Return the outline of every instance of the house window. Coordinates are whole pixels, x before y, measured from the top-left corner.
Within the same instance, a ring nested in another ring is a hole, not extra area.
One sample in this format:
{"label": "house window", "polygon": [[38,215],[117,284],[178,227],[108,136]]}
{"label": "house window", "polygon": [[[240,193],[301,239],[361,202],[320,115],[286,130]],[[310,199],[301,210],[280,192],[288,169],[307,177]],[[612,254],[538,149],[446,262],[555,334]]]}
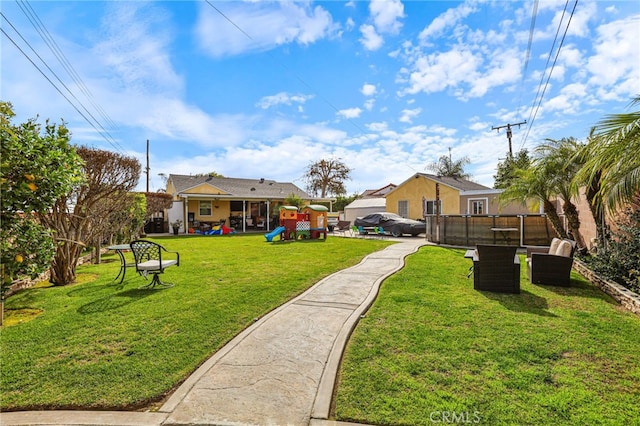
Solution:
{"label": "house window", "polygon": [[199,215],[202,216],[211,216],[212,214],[212,205],[211,201],[200,201],[199,204]]}
{"label": "house window", "polygon": [[438,214],[442,212],[442,200],[429,200],[423,200],[423,215],[425,216],[430,215],[434,215]]}
{"label": "house window", "polygon": [[473,199],[469,200],[469,210],[471,215],[486,215],[487,213],[486,208],[486,204],[487,200],[485,199]]}
{"label": "house window", "polygon": [[401,200],[399,201],[398,202],[398,215],[404,218],[408,218],[408,201],[406,200]]}
{"label": "house window", "polygon": [[476,215],[481,215],[485,214],[484,203],[483,201],[479,200],[474,200],[472,201],[471,202],[471,214]]}

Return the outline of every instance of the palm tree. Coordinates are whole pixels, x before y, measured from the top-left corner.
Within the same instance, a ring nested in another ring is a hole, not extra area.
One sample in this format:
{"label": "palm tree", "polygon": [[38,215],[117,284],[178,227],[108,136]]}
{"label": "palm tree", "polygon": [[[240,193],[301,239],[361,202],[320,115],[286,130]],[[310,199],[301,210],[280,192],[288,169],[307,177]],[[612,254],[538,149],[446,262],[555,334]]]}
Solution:
{"label": "palm tree", "polygon": [[534,161],[539,165],[543,165],[546,172],[547,184],[551,192],[563,199],[563,210],[566,216],[569,230],[577,243],[578,247],[585,247],[584,240],[580,231],[580,223],[578,211],[575,205],[570,199],[579,196],[579,189],[575,177],[582,166],[579,160],[581,158],[576,154],[582,149],[582,145],[574,138],[571,137],[558,140],[546,139],[546,142],[536,147],[535,152],[538,156]]}
{"label": "palm tree", "polygon": [[470,164],[470,159],[466,156],[453,162],[451,155],[451,148],[449,148],[449,156],[444,155],[439,158],[438,162],[427,166],[428,169],[436,173],[437,177],[448,177],[468,179],[472,176],[464,171],[464,166]]}
{"label": "palm tree", "polygon": [[[640,195],[640,111],[623,114],[613,114],[607,116],[597,124],[593,141],[589,146],[588,158],[578,177],[581,181],[590,182],[601,172],[601,186],[596,197],[598,202],[612,211],[627,203],[632,202]],[[631,101],[631,106],[640,104],[640,95]]]}
{"label": "palm tree", "polygon": [[587,144],[583,146],[576,154],[578,163],[583,164],[583,167],[574,178],[576,185],[585,187],[585,197],[589,206],[592,216],[596,225],[596,238],[599,242],[600,247],[604,247],[605,242],[605,220],[604,209],[602,203],[598,202],[598,197],[601,187],[602,171],[599,170],[592,174],[586,173],[585,164],[590,157],[590,153],[593,148],[598,142],[595,136],[595,127],[593,127],[587,139]]}
{"label": "palm tree", "polygon": [[510,201],[516,201],[526,205],[533,200],[537,200],[533,207],[538,210],[540,201],[543,205],[543,210],[558,236],[562,238],[568,238],[565,231],[555,205],[551,200],[554,194],[549,183],[551,171],[548,164],[542,164],[538,163],[530,165],[527,169],[517,169],[514,173],[515,177],[512,181],[512,184],[503,191],[500,195],[500,199],[502,203],[506,203]]}

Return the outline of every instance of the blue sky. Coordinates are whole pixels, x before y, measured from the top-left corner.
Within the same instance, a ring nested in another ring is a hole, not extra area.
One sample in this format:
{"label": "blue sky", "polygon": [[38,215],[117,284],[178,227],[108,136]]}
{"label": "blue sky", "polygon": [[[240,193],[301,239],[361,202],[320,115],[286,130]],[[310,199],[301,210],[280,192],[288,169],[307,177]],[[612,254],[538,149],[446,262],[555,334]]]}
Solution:
{"label": "blue sky", "polygon": [[[150,141],[150,190],[165,187],[160,175],[217,172],[229,177],[262,178],[293,182],[304,189],[304,168],[319,159],[338,158],[353,170],[347,185],[349,195],[403,181],[450,152],[454,160],[467,155],[472,163],[466,168],[476,182],[492,187],[496,165],[508,152],[507,136],[490,128],[525,121],[529,123],[513,130],[513,150],[532,149],[546,138],[574,137],[584,140],[592,126],[606,114],[628,112],[629,101],[640,93],[640,1],[539,1],[532,32],[533,1],[369,1],[281,2],[251,1],[94,2],[4,1],[0,5],[2,12],[0,99],[12,102],[19,122],[39,114],[40,120],[66,121],[73,134],[72,142],[135,156],[146,165],[146,139]],[[143,190],[147,180],[143,174],[138,188]],[[38,67],[26,58],[14,41]]]}

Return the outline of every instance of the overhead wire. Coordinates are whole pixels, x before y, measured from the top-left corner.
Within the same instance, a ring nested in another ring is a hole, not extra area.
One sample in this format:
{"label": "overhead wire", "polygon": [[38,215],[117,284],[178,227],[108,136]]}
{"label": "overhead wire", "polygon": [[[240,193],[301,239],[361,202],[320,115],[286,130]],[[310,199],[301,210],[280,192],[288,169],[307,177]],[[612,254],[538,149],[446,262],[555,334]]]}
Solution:
{"label": "overhead wire", "polygon": [[[4,13],[0,12],[3,18],[22,41],[49,72],[51,77],[42,68],[36,64],[36,59],[21,47],[16,39],[12,38],[8,32],[4,30],[2,32],[20,52],[46,79],[81,116],[84,120],[92,126],[104,140],[119,152],[123,153],[124,149],[116,140],[95,115],[89,110],[85,104],[61,78],[20,32]],[[33,8],[25,1],[15,0],[18,6],[68,74],[76,85],[89,101],[94,109],[111,128],[116,128],[115,124],[100,105],[96,103],[92,93],[84,83],[55,41]],[[59,86],[52,80],[58,80]]]}
{"label": "overhead wire", "polygon": [[535,27],[537,15],[539,0],[535,0],[534,2],[531,19],[528,42],[526,52],[525,59],[525,63],[523,68],[520,93],[518,104],[516,111],[519,111],[522,105],[522,99],[524,91],[525,82],[527,74],[528,68],[531,52],[532,43]]}
{"label": "overhead wire", "polygon": [[[537,104],[535,108],[532,106],[528,122],[529,124],[523,138],[521,145],[521,150],[526,142],[541,105],[544,95],[549,84],[550,79],[556,64],[570,25],[573,16],[577,7],[578,0],[575,0],[573,7],[566,24],[563,35],[557,48],[555,56],[546,80],[543,87],[542,82],[544,79],[544,72],[542,75],[537,94],[533,104],[535,105],[537,99]],[[555,38],[545,66],[545,70],[546,72],[556,42],[562,26],[569,2],[569,0],[567,0],[565,6],[562,17],[559,23]],[[538,99],[538,94],[540,95]]]}
{"label": "overhead wire", "polygon": [[[331,102],[321,94],[313,87],[292,70],[286,66],[281,61],[277,61],[273,55],[269,52],[266,53],[273,59],[275,63],[282,67],[286,71],[292,73],[300,83],[316,94],[329,106],[338,113],[341,111]],[[211,7],[250,40],[255,41],[248,33],[226,15],[209,0],[205,0],[207,4]],[[347,121],[363,133],[368,133],[356,123],[349,118],[346,118]]]}
{"label": "overhead wire", "polygon": [[113,128],[117,127],[113,121],[99,104],[97,104],[95,98],[92,93],[58,45],[36,12],[27,0],[16,0],[20,8],[39,34],[63,67],[87,98],[93,106],[107,123]]}
{"label": "overhead wire", "polygon": [[95,124],[85,116],[85,115],[60,89],[46,74],[29,56],[1,26],[0,30],[5,36],[25,57],[43,76],[58,92],[62,97],[66,99],[69,104],[99,133],[103,138],[113,146],[120,151],[120,149],[110,141],[107,137],[101,130],[97,128]]}
{"label": "overhead wire", "polygon": [[[38,53],[4,14],[5,13],[0,12],[2,17],[30,49],[33,53],[42,63],[59,83],[68,93],[93,120],[92,122],[83,114],[81,114],[83,118],[91,124],[97,131],[98,129],[93,125],[93,121],[101,128],[100,135],[104,138],[115,148],[122,153],[123,149],[113,137],[101,124],[96,118],[77,97],[69,87],[62,81],[58,75]],[[11,41],[36,68],[46,77],[45,73],[28,57],[27,53],[17,46],[16,42],[4,31],[3,32]],[[47,78],[48,81],[62,94],[60,90],[51,79]],[[78,111],[78,109],[68,97],[64,96],[67,101]]]}

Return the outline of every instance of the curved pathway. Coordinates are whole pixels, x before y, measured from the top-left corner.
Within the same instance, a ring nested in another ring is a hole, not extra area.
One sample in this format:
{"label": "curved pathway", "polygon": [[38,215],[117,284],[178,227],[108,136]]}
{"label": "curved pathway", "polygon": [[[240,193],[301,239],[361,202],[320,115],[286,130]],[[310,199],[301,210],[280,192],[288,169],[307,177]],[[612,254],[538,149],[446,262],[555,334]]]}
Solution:
{"label": "curved pathway", "polygon": [[138,425],[142,426],[197,425],[335,425],[339,423],[327,421],[337,372],[345,345],[359,318],[373,303],[383,280],[403,267],[405,258],[427,242],[420,238],[406,238],[393,245],[365,257],[359,264],[328,276],[300,295],[261,318],[216,353],[188,378],[156,412],[112,412],[49,411],[0,413],[0,424],[4,426],[15,425]]}

